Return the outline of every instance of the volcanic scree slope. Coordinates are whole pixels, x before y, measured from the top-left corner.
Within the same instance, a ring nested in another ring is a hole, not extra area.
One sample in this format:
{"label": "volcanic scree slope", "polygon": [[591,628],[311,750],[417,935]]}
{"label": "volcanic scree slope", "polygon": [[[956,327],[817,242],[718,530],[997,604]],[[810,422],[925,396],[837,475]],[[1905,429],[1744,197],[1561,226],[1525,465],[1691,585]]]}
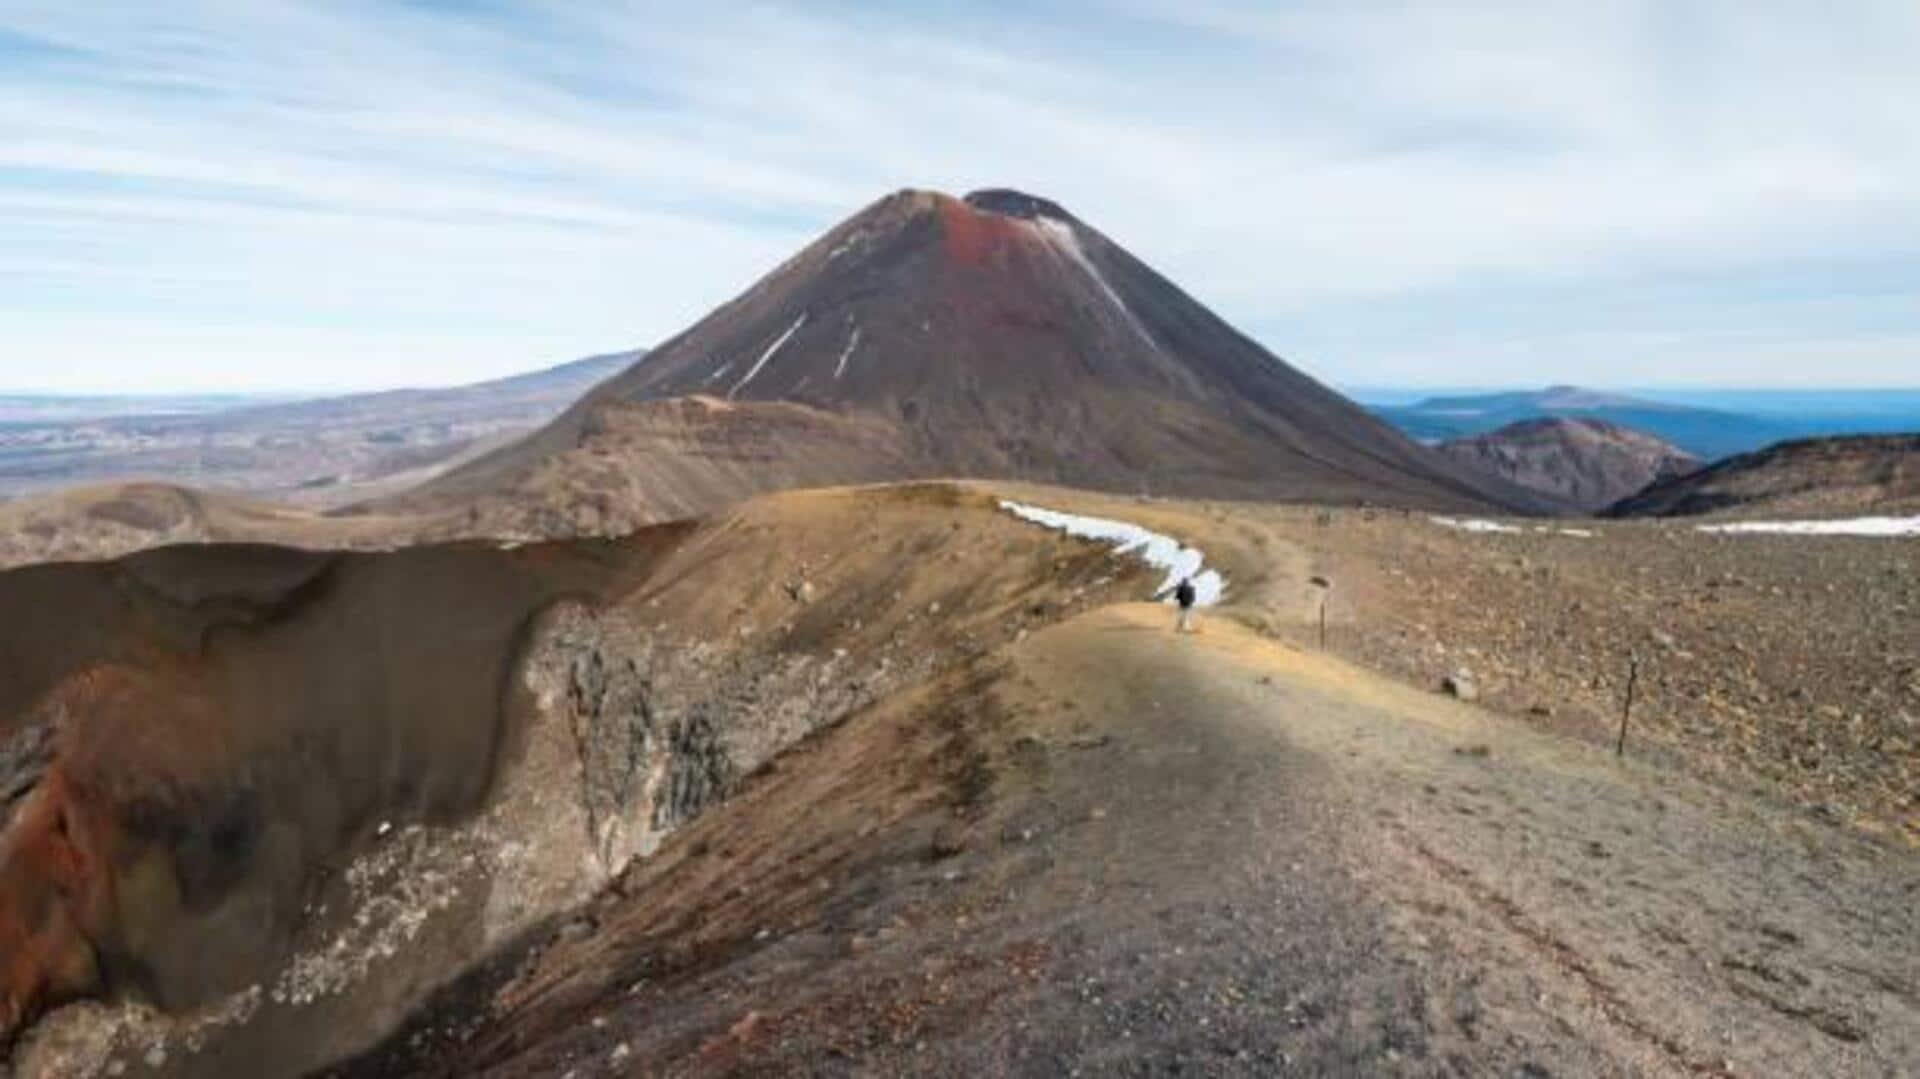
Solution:
{"label": "volcanic scree slope", "polygon": [[[416,497],[507,505],[642,521],[696,512],[769,488],[946,476],[1012,478],[1100,489],[1220,497],[1373,502],[1439,508],[1540,508],[1532,495],[1444,460],[1266,351],[1106,237],[1052,202],[1011,191],[980,191],[964,198],[905,190],[882,199],[832,230],[749,289],[596,390],[542,431],[431,484]],[[549,531],[574,520],[533,525]]]}

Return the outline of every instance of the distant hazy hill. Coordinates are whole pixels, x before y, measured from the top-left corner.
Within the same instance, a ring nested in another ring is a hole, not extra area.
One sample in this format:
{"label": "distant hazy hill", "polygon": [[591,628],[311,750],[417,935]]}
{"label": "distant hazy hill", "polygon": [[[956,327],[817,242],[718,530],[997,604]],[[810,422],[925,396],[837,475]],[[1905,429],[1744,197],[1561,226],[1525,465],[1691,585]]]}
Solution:
{"label": "distant hazy hill", "polygon": [[468,385],[435,389],[407,389],[309,400],[256,407],[221,417],[226,420],[276,426],[285,430],[378,420],[406,424],[457,422],[464,420],[500,420],[545,410],[551,406],[565,407],[598,383],[638,362],[645,354],[643,349],[595,356],[536,371]]}
{"label": "distant hazy hill", "polygon": [[1442,442],[1436,449],[1463,465],[1538,492],[1583,512],[1602,509],[1659,481],[1694,472],[1705,462],[1654,435],[1590,418],[1552,417],[1521,421],[1488,433]]}
{"label": "distant hazy hill", "polygon": [[[366,496],[420,479],[532,430],[554,417],[606,377],[630,367],[644,355],[636,351],[598,356],[518,376],[447,389],[416,389],[234,407],[239,398],[0,398],[0,498],[73,486],[148,481],[329,504]],[[128,408],[151,410],[127,416]]]}
{"label": "distant hazy hill", "polygon": [[1694,455],[1709,460],[1752,450],[1805,432],[1780,419],[1737,412],[1673,404],[1568,386],[1554,386],[1546,390],[1432,397],[1410,405],[1377,407],[1374,411],[1414,438],[1437,442],[1483,434],[1519,422],[1550,417],[1585,418],[1647,432]]}
{"label": "distant hazy hill", "polygon": [[192,415],[225,411],[295,400],[287,395],[92,395],[17,393],[0,393],[0,428],[134,416]]}

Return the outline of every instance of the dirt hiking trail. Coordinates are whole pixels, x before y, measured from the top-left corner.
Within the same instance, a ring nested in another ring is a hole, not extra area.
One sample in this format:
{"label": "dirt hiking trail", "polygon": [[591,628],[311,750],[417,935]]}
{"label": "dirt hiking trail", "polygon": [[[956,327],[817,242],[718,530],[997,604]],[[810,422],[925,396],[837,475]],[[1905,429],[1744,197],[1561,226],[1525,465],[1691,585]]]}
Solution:
{"label": "dirt hiking trail", "polygon": [[523,958],[470,979],[443,1009],[345,1075],[1219,1074],[1903,1076],[1920,1060],[1920,870],[1911,855],[1588,745],[1557,738],[1273,640],[1209,611],[1194,635],[1173,636],[1169,607],[1129,603],[1098,609],[1032,635],[909,697],[884,703],[809,741],[634,869],[581,920]]}

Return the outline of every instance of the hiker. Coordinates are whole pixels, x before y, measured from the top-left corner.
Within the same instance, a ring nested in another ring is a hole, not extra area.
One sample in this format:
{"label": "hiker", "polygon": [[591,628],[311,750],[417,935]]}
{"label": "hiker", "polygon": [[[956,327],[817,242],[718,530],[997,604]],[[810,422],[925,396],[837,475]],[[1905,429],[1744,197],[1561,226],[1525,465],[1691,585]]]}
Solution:
{"label": "hiker", "polygon": [[1176,632],[1192,632],[1192,614],[1197,596],[1195,588],[1190,578],[1182,578],[1174,591],[1174,597],[1179,609]]}

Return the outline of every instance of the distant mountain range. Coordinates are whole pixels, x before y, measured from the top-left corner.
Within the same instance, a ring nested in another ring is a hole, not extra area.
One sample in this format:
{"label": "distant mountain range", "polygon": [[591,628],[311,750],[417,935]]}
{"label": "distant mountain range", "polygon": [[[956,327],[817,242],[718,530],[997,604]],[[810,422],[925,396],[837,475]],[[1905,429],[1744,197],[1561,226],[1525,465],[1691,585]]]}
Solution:
{"label": "distant mountain range", "polygon": [[1920,392],[1746,391],[1676,393],[1666,400],[1561,385],[1542,390],[1430,396],[1410,403],[1375,403],[1372,410],[1414,438],[1431,443],[1473,437],[1522,421],[1554,417],[1590,419],[1647,432],[1707,461],[1747,452],[1784,440],[1827,435],[1920,431]]}
{"label": "distant mountain range", "polygon": [[0,428],[134,416],[159,416],[205,414],[297,400],[297,395],[190,394],[125,395],[121,394],[50,394],[0,391]]}
{"label": "distant mountain range", "polygon": [[1515,423],[1553,417],[1591,419],[1648,433],[1699,457],[1710,460],[1753,449],[1796,435],[1795,429],[1766,418],[1734,412],[1680,405],[1571,386],[1553,386],[1544,390],[1433,397],[1411,404],[1376,408],[1377,413],[1414,438],[1430,442],[1449,441],[1488,433]]}
{"label": "distant mountain range", "polygon": [[634,365],[645,353],[632,351],[591,357],[523,375],[452,388],[403,390],[271,403],[244,397],[69,398],[25,395],[0,396],[0,499],[80,485],[149,480],[329,506],[410,484],[510,440],[550,420],[603,379]]}

